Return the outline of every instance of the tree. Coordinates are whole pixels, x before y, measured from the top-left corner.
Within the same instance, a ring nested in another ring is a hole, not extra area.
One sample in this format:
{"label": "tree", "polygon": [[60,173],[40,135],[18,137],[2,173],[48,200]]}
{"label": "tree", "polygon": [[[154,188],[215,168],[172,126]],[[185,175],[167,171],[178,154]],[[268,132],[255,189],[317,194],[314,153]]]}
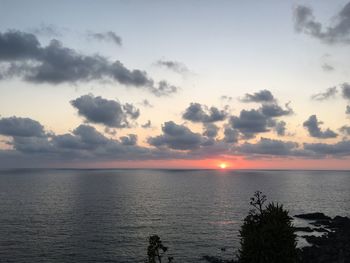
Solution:
{"label": "tree", "polygon": [[[149,245],[147,251],[148,259],[148,263],[155,263],[159,262],[160,263],[162,262],[162,258],[168,249],[168,248],[163,245],[161,240],[159,236],[157,235],[153,235],[149,237]],[[174,257],[168,257],[168,263],[172,262],[173,258]]]}
{"label": "tree", "polygon": [[296,237],[292,223],[292,219],[289,215],[287,210],[284,210],[282,205],[271,203],[264,207],[264,203],[266,202],[266,196],[259,191],[257,191],[251,199],[250,204],[253,208],[245,219],[240,231],[241,241],[241,248],[239,251],[239,262],[244,263],[295,263],[297,260]]}

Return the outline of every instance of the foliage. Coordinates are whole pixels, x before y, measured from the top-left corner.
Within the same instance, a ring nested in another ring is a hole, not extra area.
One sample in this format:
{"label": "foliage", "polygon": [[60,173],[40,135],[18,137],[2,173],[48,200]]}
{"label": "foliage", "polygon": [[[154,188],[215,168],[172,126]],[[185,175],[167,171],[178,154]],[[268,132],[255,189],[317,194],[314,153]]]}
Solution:
{"label": "foliage", "polygon": [[266,196],[259,191],[257,191],[251,199],[250,205],[254,207],[245,219],[240,231],[241,241],[241,248],[239,252],[239,262],[244,263],[295,263],[297,258],[296,237],[292,223],[287,210],[284,210],[282,205],[271,203],[264,207],[264,203],[266,202]]}
{"label": "foliage", "polygon": [[[165,254],[168,249],[168,248],[163,245],[161,240],[159,236],[157,235],[153,235],[149,237],[149,245],[147,251],[148,259],[148,263],[155,263],[159,262],[160,263],[162,262],[162,258]],[[168,257],[168,263],[172,262],[173,258],[174,257]]]}

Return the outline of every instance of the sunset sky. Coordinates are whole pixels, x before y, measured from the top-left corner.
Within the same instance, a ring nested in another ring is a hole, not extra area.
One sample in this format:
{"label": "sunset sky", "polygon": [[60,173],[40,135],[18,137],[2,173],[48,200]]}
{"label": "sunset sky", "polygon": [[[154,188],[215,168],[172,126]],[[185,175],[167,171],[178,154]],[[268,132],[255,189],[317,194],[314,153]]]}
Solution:
{"label": "sunset sky", "polygon": [[0,0],[0,168],[46,167],[79,168],[217,168],[224,163],[230,169],[350,169],[350,2],[337,0],[297,1],[200,1],[196,0],[160,1],[34,1]]}

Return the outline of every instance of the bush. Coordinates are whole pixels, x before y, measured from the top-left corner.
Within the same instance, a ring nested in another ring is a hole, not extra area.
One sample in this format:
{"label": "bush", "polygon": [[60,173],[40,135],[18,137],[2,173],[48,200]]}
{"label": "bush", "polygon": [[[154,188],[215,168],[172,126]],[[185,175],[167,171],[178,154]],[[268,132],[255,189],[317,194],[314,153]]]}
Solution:
{"label": "bush", "polygon": [[266,196],[257,190],[251,200],[250,204],[254,207],[245,219],[240,231],[241,241],[241,248],[239,252],[239,262],[244,263],[295,263],[297,260],[296,237],[293,226],[291,222],[292,218],[288,216],[288,211],[283,209],[282,205],[271,203],[264,207]]}
{"label": "bush", "polygon": [[[147,251],[148,259],[148,263],[154,263],[158,262],[160,263],[162,262],[162,258],[165,254],[168,249],[168,248],[163,245],[161,240],[159,236],[157,235],[153,235],[149,237],[149,245]],[[168,263],[172,262],[173,258],[174,257],[168,257]]]}

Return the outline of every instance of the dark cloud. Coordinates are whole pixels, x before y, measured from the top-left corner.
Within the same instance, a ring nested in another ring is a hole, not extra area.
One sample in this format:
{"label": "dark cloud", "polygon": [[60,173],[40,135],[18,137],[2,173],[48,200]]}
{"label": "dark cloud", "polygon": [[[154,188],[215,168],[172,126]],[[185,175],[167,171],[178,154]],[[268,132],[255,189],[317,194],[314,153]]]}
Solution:
{"label": "dark cloud", "polygon": [[250,138],[254,137],[256,133],[268,132],[269,122],[268,123],[269,118],[265,115],[259,111],[253,109],[248,111],[246,110],[242,110],[239,117],[233,116],[231,117],[229,122],[234,129],[236,129],[243,134],[246,138]]}
{"label": "dark cloud", "polygon": [[92,32],[88,32],[88,37],[92,39],[99,40],[97,41],[102,41],[111,42],[119,46],[122,46],[122,38],[115,33],[116,32],[111,31],[107,31],[107,32],[100,33]]}
{"label": "dark cloud", "polygon": [[52,84],[69,83],[73,83],[96,80],[106,80],[115,81],[126,86],[131,86],[145,89],[158,96],[165,96],[177,92],[177,87],[171,85],[164,80],[157,83],[152,79],[148,77],[147,73],[138,69],[130,70],[119,61],[110,62],[107,58],[97,55],[83,55],[72,49],[65,47],[57,40],[52,40],[48,46],[44,47],[41,46],[35,35],[18,31],[9,31],[5,33],[0,33],[0,67],[0,75],[4,78],[22,77],[26,81],[37,83],[48,83]]}
{"label": "dark cloud", "polygon": [[0,134],[3,135],[7,136],[26,137],[41,137],[45,136],[44,127],[37,121],[33,120],[29,118],[23,118],[17,117],[13,116],[15,117],[1,118],[0,121]]}
{"label": "dark cloud", "polygon": [[346,114],[350,115],[350,107],[348,104],[346,107],[346,113],[345,111]]}
{"label": "dark cloud", "polygon": [[149,119],[146,123],[141,125],[141,127],[147,129],[147,128],[151,128],[151,122]]}
{"label": "dark cloud", "polygon": [[261,138],[260,141],[254,144],[248,143],[247,142],[243,144],[238,148],[240,153],[249,154],[267,155],[278,156],[286,156],[295,155],[298,150],[298,144],[294,142],[291,142],[287,141],[287,142],[265,138]]}
{"label": "dark cloud", "polygon": [[340,132],[346,135],[350,135],[350,126],[345,125],[343,126],[339,129]]}
{"label": "dark cloud", "polygon": [[40,57],[42,52],[40,44],[35,35],[23,32],[17,31],[9,31],[5,33],[0,33],[0,61],[9,61],[27,59],[32,59],[38,57]]}
{"label": "dark cloud", "polygon": [[341,86],[342,91],[342,95],[345,99],[350,100],[350,84],[346,83],[343,83]]}
{"label": "dark cloud", "polygon": [[189,71],[189,69],[182,63],[176,61],[164,60],[158,60],[156,63],[156,65],[167,68],[168,69],[180,74],[188,73]]}
{"label": "dark cloud", "polygon": [[55,149],[49,142],[47,137],[28,137],[14,136],[12,142],[7,143],[10,145],[19,152],[29,154],[41,154],[39,155],[51,153],[55,151]]}
{"label": "dark cloud", "polygon": [[218,134],[219,128],[215,125],[211,123],[205,123],[204,126],[204,130],[203,135],[211,138],[215,138]]}
{"label": "dark cloud", "polygon": [[185,111],[182,115],[183,119],[189,120],[193,122],[209,123],[214,122],[221,121],[225,120],[227,116],[227,112],[224,110],[220,110],[216,107],[212,107],[208,108],[207,106],[199,104],[200,103],[191,103],[190,105]]}
{"label": "dark cloud", "polygon": [[129,134],[128,136],[124,136],[120,137],[120,140],[123,145],[129,145],[133,146],[137,144],[137,135],[133,134]]}
{"label": "dark cloud", "polygon": [[298,32],[302,32],[313,37],[318,39],[325,43],[330,44],[339,43],[343,43],[350,44],[350,3],[347,3],[339,13],[335,15],[334,20],[334,24],[326,27],[316,20],[313,14],[313,10],[308,7],[300,5],[295,8],[294,16],[295,20],[295,27]]}
{"label": "dark cloud", "polygon": [[109,127],[105,127],[104,132],[110,135],[115,136],[117,133],[118,132],[114,129]]}
{"label": "dark cloud", "polygon": [[293,110],[289,107],[289,103],[286,104],[286,109],[284,109],[278,105],[274,103],[272,104],[263,104],[261,108],[260,109],[263,115],[264,114],[266,116],[271,118],[284,116],[289,115],[293,113]]}
{"label": "dark cloud", "polygon": [[135,108],[132,104],[127,103],[123,105],[117,101],[105,99],[99,96],[95,97],[90,94],[88,95],[84,95],[76,99],[71,101],[71,105],[77,109],[79,114],[84,117],[88,121],[94,123],[103,124],[110,127],[123,128],[130,127],[130,119],[134,120],[138,118],[140,114],[139,110]]}
{"label": "dark cloud", "polygon": [[282,121],[280,121],[276,123],[275,128],[276,131],[279,136],[284,136],[286,132],[286,122]]}
{"label": "dark cloud", "polygon": [[178,125],[172,121],[163,123],[165,124],[162,127],[163,134],[155,137],[151,137],[148,139],[148,143],[153,146],[157,147],[161,147],[165,146],[171,149],[182,150],[192,150],[200,147],[202,141],[202,137],[199,133],[194,133],[188,128],[182,125]]}
{"label": "dark cloud", "polygon": [[158,86],[155,86],[152,84],[149,89],[154,95],[159,96],[166,96],[177,92],[178,90],[178,88],[177,87],[172,85],[165,81],[159,81]]}
{"label": "dark cloud", "polygon": [[138,109],[133,105],[129,103],[125,103],[123,106],[123,108],[125,111],[126,115],[129,115],[131,119],[137,119],[140,115],[140,110]]}
{"label": "dark cloud", "polygon": [[337,87],[330,87],[324,92],[318,93],[311,96],[311,99],[314,100],[318,101],[322,101],[326,100],[330,98],[334,98],[338,92]]}
{"label": "dark cloud", "polygon": [[[134,133],[116,139],[108,138],[93,127],[85,124],[79,126],[71,132],[59,135],[51,133],[45,133],[42,125],[36,121],[30,120],[41,128],[33,130],[32,125],[24,125],[18,133],[1,131],[11,138],[6,143],[11,149],[0,150],[0,167],[41,167],[54,166],[58,164],[67,166],[85,162],[129,160],[194,159],[199,159],[223,156],[242,156],[259,158],[259,156],[279,157],[284,156],[314,158],[322,158],[350,156],[350,141],[342,141],[334,144],[308,143],[303,144],[303,148],[299,147],[296,142],[284,141],[262,138],[256,143],[246,143],[239,145],[235,144],[238,140],[239,132],[228,126],[224,130],[225,137],[221,140],[215,140],[214,137],[204,136],[193,132],[188,128],[182,125],[178,125],[173,122],[167,122],[162,126],[163,133],[159,136],[149,138],[148,142],[155,147],[142,147],[137,145],[137,137]],[[349,133],[349,127],[345,126],[340,129],[344,133]],[[25,118],[11,117],[17,120]]]}
{"label": "dark cloud", "polygon": [[[30,159],[31,161],[38,160],[41,162],[68,162],[76,160],[87,161],[110,160],[132,160],[151,159],[155,158],[162,159],[172,154],[163,152],[163,157],[159,150],[153,150],[143,147],[137,146],[137,137],[131,133],[127,136],[122,136],[119,140],[109,139],[99,132],[93,127],[86,125],[81,125],[72,132],[60,135],[51,134],[41,137],[37,137],[33,136],[29,137],[13,136],[11,141],[6,143],[14,148],[11,150],[0,150],[0,155],[7,156],[5,155],[16,156],[12,158]],[[41,167],[46,165],[41,163]]]}
{"label": "dark cloud", "polygon": [[239,133],[238,131],[233,129],[229,127],[225,127],[224,132],[224,137],[223,141],[227,143],[237,143],[239,139]]}
{"label": "dark cloud", "polygon": [[248,93],[240,100],[243,102],[248,102],[265,103],[273,102],[276,100],[270,91],[265,89],[258,92],[252,94],[248,94]]}
{"label": "dark cloud", "polygon": [[334,138],[338,136],[338,134],[328,128],[324,131],[323,132],[319,126],[319,125],[324,123],[318,120],[316,116],[317,115],[311,115],[308,120],[306,120],[303,124],[303,125],[308,131],[310,136],[317,138],[325,139],[330,138]]}
{"label": "dark cloud", "polygon": [[321,64],[323,65],[321,66],[323,70],[327,72],[334,71],[334,67],[326,63],[323,63],[325,64]]}
{"label": "dark cloud", "polygon": [[304,143],[304,150],[309,151],[315,155],[322,156],[320,157],[329,156],[334,157],[349,156],[350,154],[350,141],[341,141],[339,142],[334,144],[314,143]]}

